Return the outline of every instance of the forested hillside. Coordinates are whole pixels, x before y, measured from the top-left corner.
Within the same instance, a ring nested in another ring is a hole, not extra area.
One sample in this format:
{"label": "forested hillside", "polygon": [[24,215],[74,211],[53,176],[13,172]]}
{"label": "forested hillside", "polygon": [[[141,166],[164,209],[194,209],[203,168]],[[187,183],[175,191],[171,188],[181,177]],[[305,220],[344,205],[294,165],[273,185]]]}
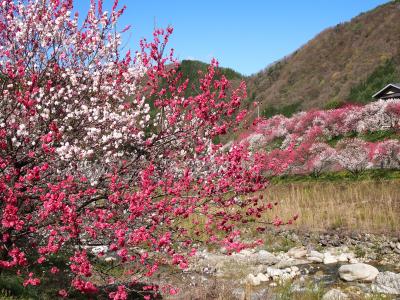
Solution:
{"label": "forested hillside", "polygon": [[344,102],[357,102],[365,103],[371,101],[372,94],[389,82],[396,82],[400,80],[400,54],[400,1],[393,1],[354,18],[350,21],[325,30],[291,55],[247,79],[249,94],[252,100],[260,102],[260,110],[267,116],[277,113],[286,112],[287,115],[298,110],[306,110],[312,108],[334,108],[339,106]]}

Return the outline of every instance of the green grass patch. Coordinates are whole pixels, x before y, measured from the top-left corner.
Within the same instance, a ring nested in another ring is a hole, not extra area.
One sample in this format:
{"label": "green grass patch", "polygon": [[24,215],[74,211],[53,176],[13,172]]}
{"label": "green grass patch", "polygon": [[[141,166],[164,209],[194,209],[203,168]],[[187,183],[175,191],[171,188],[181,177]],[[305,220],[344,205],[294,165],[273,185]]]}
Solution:
{"label": "green grass patch", "polygon": [[323,285],[314,283],[311,281],[306,283],[305,288],[304,286],[304,291],[295,291],[293,288],[293,284],[290,280],[279,285],[274,289],[274,293],[275,299],[284,300],[321,300],[325,292],[325,289]]}
{"label": "green grass patch", "polygon": [[357,137],[367,142],[374,142],[383,141],[389,139],[400,139],[400,133],[393,129],[389,129],[391,130],[370,131],[359,134],[356,133],[358,132],[351,132],[345,135],[338,135],[325,140],[326,143],[333,147],[335,147],[338,143],[340,141],[345,138],[355,138]]}
{"label": "green grass patch", "polygon": [[326,140],[326,143],[330,145],[331,147],[335,147],[339,141],[345,138],[353,138],[357,137],[357,132],[352,131],[352,132],[349,133],[345,135],[338,135],[330,138]]}
{"label": "green grass patch", "polygon": [[328,102],[324,105],[324,109],[328,110],[331,109],[337,109],[341,107],[346,103],[340,100],[334,99],[332,99],[332,100]]}
{"label": "green grass patch", "polygon": [[359,135],[360,138],[368,142],[373,142],[382,141],[388,139],[400,139],[400,133],[394,130],[388,130],[386,131],[381,131],[367,132]]}
{"label": "green grass patch", "polygon": [[297,246],[302,246],[291,239],[287,237],[279,236],[272,234],[267,234],[263,237],[264,239],[264,247],[267,251],[272,252],[286,252],[290,249]]}
{"label": "green grass patch", "polygon": [[286,117],[290,117],[297,112],[299,112],[301,107],[302,102],[301,101],[297,101],[297,102],[280,107],[276,107],[272,105],[267,106],[262,112],[261,115],[266,118],[269,118],[276,115],[283,115]]}

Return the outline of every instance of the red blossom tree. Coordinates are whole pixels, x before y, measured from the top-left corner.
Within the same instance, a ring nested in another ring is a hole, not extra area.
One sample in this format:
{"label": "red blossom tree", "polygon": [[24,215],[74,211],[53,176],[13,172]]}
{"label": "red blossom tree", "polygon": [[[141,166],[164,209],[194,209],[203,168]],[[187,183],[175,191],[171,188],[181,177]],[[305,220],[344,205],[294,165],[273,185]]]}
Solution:
{"label": "red blossom tree", "polygon": [[[74,289],[84,293],[96,293],[102,283],[111,283],[116,287],[108,292],[111,299],[126,299],[130,288],[144,276],[152,276],[160,264],[171,263],[185,269],[189,257],[195,253],[197,239],[206,234],[205,242],[227,247],[227,251],[235,251],[254,245],[240,242],[238,226],[246,217],[259,217],[271,207],[255,198],[245,201],[244,196],[266,186],[262,175],[266,166],[243,146],[235,144],[223,151],[211,140],[234,128],[243,117],[238,111],[241,99],[245,98],[245,85],[228,93],[229,82],[222,76],[217,76],[217,64],[214,60],[200,82],[200,94],[187,98],[183,97],[187,83],[177,71],[178,64],[171,55],[164,56],[165,47],[173,28],[155,30],[153,42],[142,41],[140,52],[121,54],[121,32],[116,31],[118,19],[123,12],[116,1],[110,12],[103,11],[102,1],[93,1],[85,18],[72,13],[73,0],[2,0],[0,4],[0,236],[0,269],[14,271],[25,278],[24,285],[39,285],[42,270],[47,277],[61,272],[73,274],[58,295],[65,297]],[[95,262],[106,253],[116,256],[118,265],[125,264],[125,282],[102,270],[100,275]],[[51,258],[60,252],[70,260],[63,268],[53,266]]]}

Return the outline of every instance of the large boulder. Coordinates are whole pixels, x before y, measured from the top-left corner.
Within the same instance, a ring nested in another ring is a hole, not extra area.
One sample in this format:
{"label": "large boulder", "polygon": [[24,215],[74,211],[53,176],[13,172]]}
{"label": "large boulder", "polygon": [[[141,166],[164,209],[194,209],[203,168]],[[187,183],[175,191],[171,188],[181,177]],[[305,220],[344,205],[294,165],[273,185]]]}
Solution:
{"label": "large boulder", "polygon": [[345,294],[345,293],[338,289],[332,289],[323,295],[322,300],[346,300],[350,298]]}
{"label": "large boulder", "polygon": [[352,253],[341,253],[340,255],[336,256],[337,261],[340,262],[348,262],[352,259],[354,258],[354,254]]}
{"label": "large boulder", "polygon": [[370,282],[374,280],[377,276],[379,273],[378,269],[370,265],[362,263],[355,263],[357,264],[352,264],[344,265],[339,268],[339,274],[340,278],[346,281],[363,281]]}
{"label": "large boulder", "polygon": [[307,253],[307,259],[310,261],[319,263],[323,262],[324,258],[324,254],[314,250],[312,250]]}
{"label": "large boulder", "polygon": [[380,272],[376,278],[375,284],[372,287],[373,290],[378,293],[395,294],[395,295],[400,294],[400,274],[395,273],[387,271],[387,272]]}
{"label": "large boulder", "polygon": [[246,278],[246,282],[251,285],[253,286],[257,286],[260,285],[261,281],[259,277],[252,275],[254,274],[249,274]]}
{"label": "large boulder", "polygon": [[260,273],[255,276],[252,274],[248,274],[248,275],[245,280],[245,282],[253,286],[257,286],[261,284],[262,282],[266,282],[269,281],[269,277],[266,275],[262,273]]}
{"label": "large boulder", "polygon": [[264,250],[260,250],[254,255],[257,264],[267,265],[271,265],[275,264],[279,261],[278,258],[269,252]]}
{"label": "large boulder", "polygon": [[281,276],[286,272],[280,269],[269,267],[268,267],[266,271],[267,274],[271,277],[279,277]]}
{"label": "large boulder", "polygon": [[307,254],[307,249],[304,247],[293,247],[295,248],[291,248],[287,253],[288,257],[289,256],[297,259],[305,257]]}
{"label": "large boulder", "polygon": [[330,253],[328,252],[324,254],[324,256],[323,263],[326,264],[333,264],[338,262],[337,258]]}
{"label": "large boulder", "polygon": [[274,267],[280,269],[284,269],[290,267],[301,265],[305,265],[310,263],[310,261],[305,259],[300,259],[290,258],[286,258],[288,259],[283,259],[274,265]]}
{"label": "large boulder", "polygon": [[256,277],[261,281],[259,282],[265,282],[269,281],[269,276],[266,275],[262,273],[258,273]]}

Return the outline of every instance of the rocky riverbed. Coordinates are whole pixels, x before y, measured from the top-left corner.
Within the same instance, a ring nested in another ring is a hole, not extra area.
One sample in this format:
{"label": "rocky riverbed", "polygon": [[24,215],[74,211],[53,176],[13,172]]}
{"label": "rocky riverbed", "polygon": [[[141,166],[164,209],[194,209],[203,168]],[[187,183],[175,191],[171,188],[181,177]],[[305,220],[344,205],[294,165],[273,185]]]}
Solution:
{"label": "rocky riverbed", "polygon": [[171,283],[180,288],[180,293],[175,296],[164,296],[168,299],[319,299],[327,300],[332,299],[400,299],[400,239],[396,237],[388,237],[381,235],[358,234],[352,236],[335,233],[301,236],[291,232],[282,232],[277,234],[294,241],[296,246],[283,250],[266,250],[264,246],[257,249],[245,250],[227,256],[225,249],[220,249],[212,251],[202,250],[194,257],[189,269],[185,273],[175,277],[165,276],[163,281]]}
{"label": "rocky riverbed", "polygon": [[[400,236],[394,236],[352,233],[334,231],[322,233],[302,233],[282,230],[282,231],[271,232],[269,236],[264,236],[265,244],[254,249],[245,249],[238,253],[228,254],[226,249],[204,249],[197,252],[190,262],[189,268],[184,271],[174,269],[170,266],[161,267],[156,276],[151,278],[142,284],[155,284],[161,286],[172,286],[180,291],[177,295],[163,294],[162,299],[224,299],[231,300],[284,299],[311,300],[368,299],[372,300],[389,299],[400,299]],[[102,259],[108,263],[114,263],[119,257],[105,255]],[[107,252],[107,247],[99,246],[91,249],[94,254],[99,251]]]}

